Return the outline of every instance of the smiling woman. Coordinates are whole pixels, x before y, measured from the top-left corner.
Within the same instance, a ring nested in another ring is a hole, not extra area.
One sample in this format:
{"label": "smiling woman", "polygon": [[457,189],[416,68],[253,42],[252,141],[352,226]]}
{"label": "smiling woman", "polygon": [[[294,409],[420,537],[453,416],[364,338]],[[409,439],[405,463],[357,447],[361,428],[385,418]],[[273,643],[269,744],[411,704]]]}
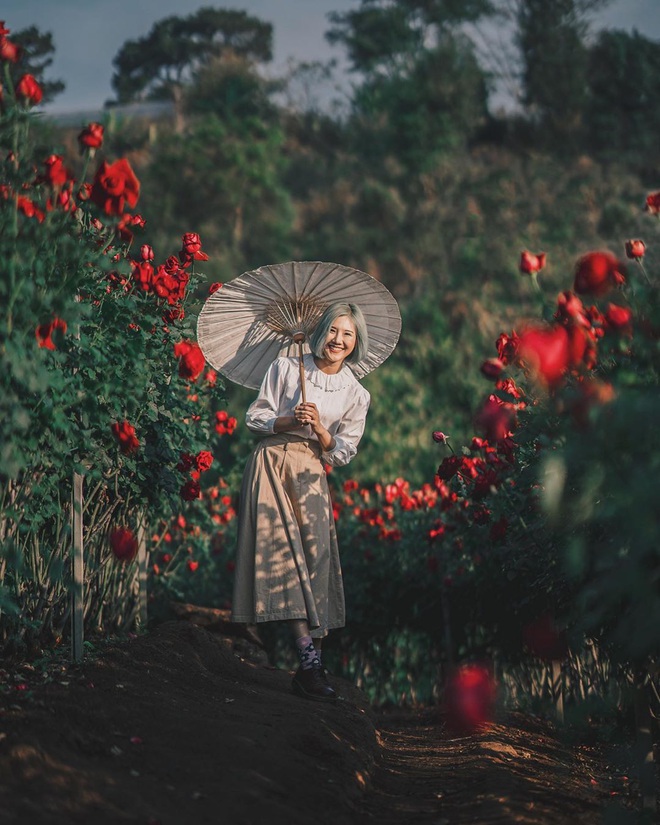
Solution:
{"label": "smiling woman", "polygon": [[321,642],[330,629],[344,626],[344,596],[338,546],[324,464],[345,465],[355,456],[364,428],[371,396],[359,383],[347,364],[361,360],[368,348],[366,323],[358,305],[341,303],[328,306],[310,338],[311,353],[304,356],[303,367],[308,400],[302,402],[298,358],[278,357],[267,371],[258,395],[247,411],[246,424],[253,432],[265,436],[252,454],[244,471],[241,497],[233,610],[233,621],[246,624],[288,620],[298,649],[301,665],[293,680],[293,690],[303,697],[320,701],[333,701],[336,697],[321,663]]}

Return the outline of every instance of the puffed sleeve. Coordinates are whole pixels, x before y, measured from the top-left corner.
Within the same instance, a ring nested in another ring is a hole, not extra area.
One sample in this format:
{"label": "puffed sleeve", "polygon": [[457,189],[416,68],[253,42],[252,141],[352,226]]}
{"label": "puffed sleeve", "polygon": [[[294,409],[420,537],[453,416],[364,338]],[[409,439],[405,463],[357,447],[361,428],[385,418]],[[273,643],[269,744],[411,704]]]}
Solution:
{"label": "puffed sleeve", "polygon": [[263,380],[257,397],[248,408],[245,419],[247,427],[253,432],[264,435],[273,434],[275,422],[278,416],[279,400],[281,390],[282,372],[282,366],[280,359],[276,359],[269,367]]}
{"label": "puffed sleeve", "polygon": [[337,429],[333,435],[336,444],[333,449],[322,454],[323,461],[334,466],[343,466],[349,463],[356,454],[358,445],[365,428],[366,418],[370,403],[370,395],[364,388],[360,387],[348,409],[342,418]]}

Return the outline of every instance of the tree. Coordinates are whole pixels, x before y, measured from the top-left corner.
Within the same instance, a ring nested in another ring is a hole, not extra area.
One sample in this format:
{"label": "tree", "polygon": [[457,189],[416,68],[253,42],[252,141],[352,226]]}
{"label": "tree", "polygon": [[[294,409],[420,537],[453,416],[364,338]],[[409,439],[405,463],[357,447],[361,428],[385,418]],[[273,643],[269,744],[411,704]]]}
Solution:
{"label": "tree", "polygon": [[202,66],[224,54],[232,54],[251,62],[266,62],[272,60],[272,25],[249,15],[245,12],[205,7],[186,17],[171,16],[157,22],[145,37],[127,41],[113,60],[114,71],[112,85],[117,94],[117,102],[126,103],[141,99],[179,99],[183,85],[189,84],[195,72]]}
{"label": "tree", "polygon": [[639,160],[657,151],[657,136],[660,129],[660,115],[656,104],[660,96],[660,42],[652,41],[635,31],[631,34],[621,31],[603,31],[589,51],[587,71],[588,89],[587,123],[589,144],[593,151],[604,157],[619,157],[624,154]]}
{"label": "tree", "polygon": [[352,11],[330,14],[329,18],[334,25],[326,35],[329,42],[346,46],[353,70],[364,74],[397,72],[409,70],[415,65],[415,55],[438,44],[441,34],[454,30],[462,23],[473,22],[492,11],[491,0],[397,0],[393,3],[386,0],[362,0],[360,8]]}
{"label": "tree", "polygon": [[166,134],[155,144],[150,163],[145,175],[144,197],[145,209],[155,215],[159,233],[154,242],[159,248],[165,241],[194,225],[205,240],[205,249],[216,267],[214,279],[222,280],[270,261],[289,259],[289,238],[293,218],[290,198],[282,184],[285,162],[282,131],[278,126],[265,123],[258,117],[223,119],[216,114],[204,114],[192,119],[182,134]]}
{"label": "tree", "polygon": [[589,14],[610,0],[519,0],[516,4],[517,42],[520,50],[522,69],[523,101],[529,114],[548,144],[567,148],[570,144],[579,145],[583,114],[587,97],[587,49],[585,45]]}
{"label": "tree", "polygon": [[360,9],[330,16],[333,26],[327,36],[330,43],[342,43],[346,48],[354,71],[361,73],[364,79],[357,91],[354,102],[355,125],[363,152],[372,161],[382,164],[384,157],[395,156],[408,171],[420,171],[432,164],[436,156],[463,143],[479,129],[487,115],[487,82],[475,56],[473,43],[457,29],[463,23],[476,20],[492,11],[490,0],[471,0],[461,3],[450,0],[400,0],[391,4],[380,0],[363,0]]}
{"label": "tree", "polygon": [[60,80],[44,80],[44,74],[53,62],[53,54],[55,49],[51,32],[42,32],[34,25],[11,34],[11,40],[19,46],[22,51],[20,59],[13,69],[15,80],[21,75],[27,73],[34,75],[41,85],[43,92],[43,103],[50,102],[65,89],[65,83]]}

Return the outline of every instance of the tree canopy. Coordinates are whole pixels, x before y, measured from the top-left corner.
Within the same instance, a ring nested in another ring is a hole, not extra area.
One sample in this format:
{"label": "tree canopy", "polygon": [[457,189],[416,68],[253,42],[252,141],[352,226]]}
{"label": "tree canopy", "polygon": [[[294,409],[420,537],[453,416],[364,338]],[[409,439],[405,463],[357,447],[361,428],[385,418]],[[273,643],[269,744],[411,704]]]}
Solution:
{"label": "tree canopy", "polygon": [[119,104],[142,99],[172,98],[176,96],[176,89],[189,82],[200,67],[224,55],[238,56],[249,62],[269,62],[272,58],[272,25],[242,11],[204,7],[187,17],[171,16],[158,21],[145,37],[127,41],[113,60],[114,72],[112,82]]}

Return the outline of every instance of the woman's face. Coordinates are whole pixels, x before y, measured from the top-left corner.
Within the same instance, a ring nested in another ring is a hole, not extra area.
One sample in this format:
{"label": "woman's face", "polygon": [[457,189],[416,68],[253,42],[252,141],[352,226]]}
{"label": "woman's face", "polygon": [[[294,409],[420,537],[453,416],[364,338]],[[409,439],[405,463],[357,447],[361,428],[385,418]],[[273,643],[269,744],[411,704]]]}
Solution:
{"label": "woman's face", "polygon": [[356,343],[356,329],[351,319],[347,316],[338,316],[333,322],[327,335],[323,350],[323,356],[326,361],[331,364],[337,364],[342,362],[354,350]]}

